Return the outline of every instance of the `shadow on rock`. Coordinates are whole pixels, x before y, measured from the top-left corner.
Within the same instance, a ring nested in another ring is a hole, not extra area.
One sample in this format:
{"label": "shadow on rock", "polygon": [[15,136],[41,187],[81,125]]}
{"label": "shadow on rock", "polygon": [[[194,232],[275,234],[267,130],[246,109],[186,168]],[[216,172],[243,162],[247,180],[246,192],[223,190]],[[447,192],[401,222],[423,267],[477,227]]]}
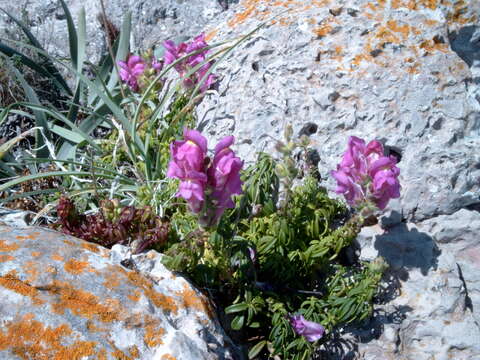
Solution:
{"label": "shadow on rock", "polygon": [[437,270],[438,258],[441,252],[433,239],[427,234],[419,231],[415,228],[408,228],[405,223],[401,223],[392,227],[385,233],[376,237],[374,248],[378,251],[378,255],[383,257],[390,266],[390,272],[392,276],[397,276],[404,281],[408,280],[408,274],[406,270],[418,268],[425,277],[430,269]]}
{"label": "shadow on rock", "polygon": [[393,219],[389,224],[393,224],[383,234],[375,236],[373,245],[379,256],[383,257],[390,267],[384,274],[382,284],[374,301],[375,309],[371,318],[365,323],[348,326],[332,334],[332,338],[327,347],[318,352],[317,359],[328,360],[346,360],[358,358],[359,343],[366,343],[379,338],[383,333],[386,325],[399,324],[406,318],[408,312],[414,309],[407,305],[396,306],[389,302],[401,295],[401,283],[409,280],[409,271],[418,269],[423,276],[427,276],[429,271],[437,269],[438,259],[441,252],[433,239],[427,234],[400,221],[392,221],[401,218],[400,214],[392,212]]}

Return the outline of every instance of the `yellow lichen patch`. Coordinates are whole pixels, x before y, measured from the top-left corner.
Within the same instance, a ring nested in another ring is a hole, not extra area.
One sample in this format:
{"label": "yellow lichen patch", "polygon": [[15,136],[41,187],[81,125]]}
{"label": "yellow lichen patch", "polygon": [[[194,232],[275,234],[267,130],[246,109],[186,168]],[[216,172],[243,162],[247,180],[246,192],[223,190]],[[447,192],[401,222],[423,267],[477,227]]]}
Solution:
{"label": "yellow lichen patch", "polygon": [[86,325],[88,331],[92,333],[95,332],[106,332],[107,330],[107,329],[96,326],[92,320],[87,320]]}
{"label": "yellow lichen patch", "polygon": [[27,279],[30,282],[35,282],[39,275],[39,270],[38,272],[37,265],[38,263],[34,261],[27,261],[23,266],[24,271],[29,275]]}
{"label": "yellow lichen patch", "polygon": [[138,302],[140,300],[141,296],[141,292],[139,290],[135,290],[134,293],[130,294],[127,296],[130,300],[134,302]]}
{"label": "yellow lichen patch", "polygon": [[92,243],[86,242],[82,242],[81,245],[81,247],[85,249],[95,253],[99,253],[101,248],[99,246]]}
{"label": "yellow lichen patch", "polygon": [[177,359],[173,356],[169,354],[164,354],[163,356],[162,354],[161,360],[175,360]]}
{"label": "yellow lichen patch", "polygon": [[39,298],[39,293],[37,289],[24,282],[18,278],[15,271],[11,271],[5,275],[0,277],[0,285],[23,296],[30,297],[35,305],[39,305],[45,302]]}
{"label": "yellow lichen patch", "polygon": [[78,244],[73,241],[66,239],[64,240],[63,240],[65,244],[72,246],[78,246],[76,245]]}
{"label": "yellow lichen patch", "polygon": [[107,353],[105,349],[101,349],[98,354],[97,357],[98,355],[97,359],[100,360],[107,360]]}
{"label": "yellow lichen patch", "polygon": [[214,29],[210,31],[206,34],[205,39],[208,43],[210,41],[217,35],[218,31],[217,29]]}
{"label": "yellow lichen patch", "polygon": [[89,261],[79,261],[75,259],[71,259],[64,264],[64,269],[68,272],[76,275],[80,274],[86,269],[88,269],[91,273],[93,270],[88,262]]}
{"label": "yellow lichen patch", "polygon": [[52,260],[58,261],[62,261],[62,262],[64,261],[64,257],[57,253],[56,254],[52,254],[51,256]]}
{"label": "yellow lichen patch", "polygon": [[144,327],[145,331],[144,336],[144,342],[148,347],[152,348],[163,344],[162,338],[165,333],[165,330],[159,326],[158,320],[154,319],[146,319]]}
{"label": "yellow lichen patch", "polygon": [[427,19],[423,21],[424,24],[430,27],[435,25],[439,23],[437,22],[439,21],[431,19]]}
{"label": "yellow lichen patch", "polygon": [[314,7],[320,8],[329,4],[332,0],[315,0],[305,1],[283,0],[272,1],[270,0],[244,0],[238,5],[242,10],[238,11],[227,23],[229,27],[234,27],[243,23],[249,19],[254,19],[259,21],[263,21],[274,15],[273,8],[284,8],[285,10],[281,9],[287,14],[283,18],[272,21],[271,24],[283,26],[289,25],[295,22],[296,18],[292,15],[304,12]]}
{"label": "yellow lichen patch", "polygon": [[120,279],[117,272],[117,268],[113,266],[109,266],[107,269],[106,273],[104,275],[105,280],[103,284],[106,288],[111,289],[120,286]]}
{"label": "yellow lichen patch", "polygon": [[95,355],[96,342],[80,341],[76,341],[72,344],[66,346],[64,342],[71,338],[72,331],[68,325],[64,324],[55,328],[44,326],[41,322],[34,320],[34,314],[27,314],[19,320],[8,322],[4,325],[4,331],[0,332],[0,351],[6,350],[10,350],[12,354],[24,360],[28,360],[32,359],[39,360],[63,360],[67,359],[76,360],[80,360],[85,357]]}
{"label": "yellow lichen patch", "polygon": [[52,304],[52,308],[55,313],[63,314],[67,308],[75,315],[89,319],[96,318],[103,322],[110,322],[119,320],[123,312],[119,304],[118,300],[104,300],[103,304],[99,301],[98,297],[88,292],[75,288],[68,283],[64,282],[55,281],[47,290],[60,296],[57,303]]}
{"label": "yellow lichen patch", "polygon": [[183,303],[182,305],[186,308],[200,311],[206,313],[211,319],[213,316],[213,311],[209,303],[202,296],[198,294],[186,284],[184,284],[184,289],[176,293],[177,295],[181,297]]}
{"label": "yellow lichen patch", "polygon": [[14,260],[14,257],[10,255],[0,255],[0,262],[6,262]]}
{"label": "yellow lichen patch", "polygon": [[35,237],[39,235],[39,233],[38,232],[34,233],[28,235],[22,236],[20,235],[16,236],[16,239],[19,240],[34,240],[37,238]]}
{"label": "yellow lichen patch", "polygon": [[34,257],[39,257],[41,254],[41,252],[35,251],[34,251],[30,254]]}
{"label": "yellow lichen patch", "polygon": [[[473,23],[477,21],[478,17],[473,13],[469,18],[466,14],[468,13],[468,3],[464,0],[455,0],[453,7],[453,12],[450,12],[447,16],[447,20],[449,24],[459,24],[463,25],[469,23]],[[469,0],[467,1],[473,1]]]}
{"label": "yellow lichen patch", "polygon": [[164,310],[169,311],[175,314],[178,312],[178,307],[175,301],[172,297],[167,296],[156,291],[153,286],[152,282],[140,274],[134,271],[130,271],[127,276],[129,280],[134,286],[143,290],[145,296],[156,306]]}
{"label": "yellow lichen patch", "polygon": [[315,29],[314,32],[317,36],[321,37],[325,36],[330,33],[333,29],[333,27],[329,24],[327,23]]}
{"label": "yellow lichen patch", "polygon": [[0,240],[0,252],[4,252],[17,251],[20,246],[17,244],[9,244],[4,240]]}
{"label": "yellow lichen patch", "polygon": [[134,345],[130,347],[129,350],[131,357],[135,358],[139,358],[140,354],[140,353],[137,346],[135,345]]}
{"label": "yellow lichen patch", "polygon": [[399,25],[395,20],[388,20],[387,23],[387,25],[393,32],[400,33],[403,39],[404,40],[406,40],[408,38],[410,31],[410,26],[406,24],[402,25]]}
{"label": "yellow lichen patch", "polygon": [[419,46],[419,48],[424,50],[426,52],[426,56],[431,54],[435,51],[441,51],[445,53],[448,52],[448,47],[446,44],[435,39],[431,39],[433,40],[426,40],[422,42]]}
{"label": "yellow lichen patch", "polygon": [[57,273],[57,271],[55,267],[50,265],[48,267],[47,265],[46,271],[50,273],[54,273],[53,274]]}

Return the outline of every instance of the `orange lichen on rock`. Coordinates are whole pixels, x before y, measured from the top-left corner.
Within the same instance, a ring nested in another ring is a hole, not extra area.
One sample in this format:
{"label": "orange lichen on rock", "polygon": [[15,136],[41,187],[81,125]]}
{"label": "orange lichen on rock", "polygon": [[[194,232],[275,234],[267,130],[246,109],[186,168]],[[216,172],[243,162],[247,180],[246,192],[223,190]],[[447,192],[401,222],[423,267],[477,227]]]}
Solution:
{"label": "orange lichen on rock", "polygon": [[289,16],[278,19],[274,19],[270,24],[277,24],[285,26],[294,23],[296,20],[292,14],[300,13],[308,10],[314,7],[323,7],[329,4],[332,0],[315,0],[305,1],[283,0],[278,0],[273,2],[270,0],[244,0],[238,5],[244,9],[236,13],[227,23],[229,27],[234,27],[245,22],[247,19],[254,19],[262,21],[273,15],[274,15],[273,8],[285,8],[286,10],[281,9]]}
{"label": "orange lichen on rock", "polygon": [[88,261],[79,261],[75,259],[71,259],[64,264],[64,269],[69,273],[77,275],[83,273],[84,270],[87,269],[91,272],[93,272],[93,270],[90,265]]}
{"label": "orange lichen on rock", "polygon": [[450,12],[447,16],[447,20],[449,24],[456,23],[454,24],[459,24],[463,25],[469,23],[473,23],[477,21],[478,17],[473,13],[469,18],[466,14],[468,13],[468,4],[463,0],[455,0],[453,7],[453,12]]}
{"label": "orange lichen on rock", "polygon": [[81,245],[81,247],[92,252],[96,253],[100,253],[101,249],[100,246],[96,245],[92,243],[86,242],[82,242]]}
{"label": "orange lichen on rock", "polygon": [[110,322],[119,320],[123,313],[118,300],[104,300],[104,304],[100,303],[98,297],[88,292],[75,288],[66,282],[54,281],[53,285],[48,288],[47,290],[60,296],[57,303],[52,304],[52,308],[55,313],[63,314],[67,308],[75,315],[89,319],[96,318],[100,321],[105,322]]}
{"label": "orange lichen on rock", "polygon": [[141,296],[141,292],[139,290],[135,290],[135,292],[131,294],[130,294],[127,296],[130,300],[134,302],[138,302],[140,300]]}
{"label": "orange lichen on rock", "polygon": [[156,306],[164,310],[169,311],[175,314],[178,312],[178,307],[175,301],[172,297],[167,296],[156,291],[153,286],[152,281],[147,279],[140,274],[134,271],[130,271],[127,276],[129,280],[134,286],[139,288],[143,291],[145,296]]}
{"label": "orange lichen on rock", "polygon": [[14,251],[18,250],[20,246],[17,244],[9,244],[4,240],[0,240],[0,252],[7,252]]}
{"label": "orange lichen on rock", "polygon": [[14,260],[14,257],[10,255],[0,255],[0,262],[6,262]]}
{"label": "orange lichen on rock", "polygon": [[24,236],[20,235],[16,236],[16,239],[19,240],[34,240],[37,238],[35,237],[39,235],[39,233],[38,232],[34,233],[27,235]]}
{"label": "orange lichen on rock", "polygon": [[116,270],[116,267],[112,266],[108,266],[110,267],[107,267],[106,271],[103,276],[104,276],[105,280],[103,284],[106,288],[111,289],[115,288],[119,286],[120,286],[120,279]]}
{"label": "orange lichen on rock", "polygon": [[41,322],[34,320],[34,314],[26,314],[19,320],[8,322],[3,326],[5,330],[0,332],[0,351],[9,350],[14,355],[22,359],[27,360],[33,359],[38,360],[63,360],[67,359],[76,360],[80,360],[85,357],[95,355],[96,342],[88,341],[76,341],[72,344],[66,346],[64,342],[71,338],[72,332],[71,328],[65,324],[59,326],[55,328],[44,326]]}
{"label": "orange lichen on rock", "polygon": [[64,261],[64,257],[57,253],[52,255],[51,254],[51,258],[56,261],[62,261],[62,262]]}
{"label": "orange lichen on rock", "polygon": [[164,344],[162,339],[165,333],[165,330],[159,326],[158,320],[150,319],[144,325],[145,330],[144,337],[144,342],[148,347],[152,348]]}
{"label": "orange lichen on rock", "polygon": [[315,29],[314,32],[317,36],[321,37],[325,36],[330,33],[333,29],[333,27],[329,24],[327,23]]}
{"label": "orange lichen on rock", "polygon": [[37,268],[37,265],[38,263],[34,261],[27,261],[23,266],[24,271],[29,275],[27,280],[30,282],[35,282],[39,275],[39,272]]}
{"label": "orange lichen on rock", "polygon": [[87,328],[89,332],[106,332],[107,330],[107,329],[96,326],[92,320],[87,320],[86,325]]}
{"label": "orange lichen on rock", "polygon": [[211,319],[213,316],[213,311],[210,304],[202,296],[198,294],[186,284],[184,284],[184,289],[176,293],[177,295],[181,297],[183,304],[182,304],[185,308],[190,309],[197,310],[206,313]]}
{"label": "orange lichen on rock", "polygon": [[169,354],[164,354],[163,356],[162,354],[161,360],[175,360],[177,359],[173,356]]}
{"label": "orange lichen on rock", "polygon": [[419,48],[424,50],[426,53],[427,56],[435,51],[441,51],[445,53],[448,52],[448,48],[447,44],[444,43],[435,39],[431,39],[433,40],[426,40],[422,42],[419,46]]}
{"label": "orange lichen on rock", "polygon": [[44,301],[39,298],[39,292],[36,288],[29,285],[18,278],[16,272],[13,270],[5,275],[0,277],[0,286],[15,292],[21,295],[31,298],[33,303],[36,305],[44,304]]}
{"label": "orange lichen on rock", "polygon": [[410,26],[406,24],[402,25],[398,25],[398,23],[394,20],[388,20],[387,23],[387,25],[393,32],[400,33],[404,41],[405,40],[408,38],[410,31]]}
{"label": "orange lichen on rock", "polygon": [[130,353],[133,358],[139,358],[140,354],[140,353],[137,346],[135,345],[134,345],[130,347],[129,350]]}
{"label": "orange lichen on rock", "polygon": [[41,254],[41,252],[35,251],[34,251],[30,254],[34,257],[39,257]]}

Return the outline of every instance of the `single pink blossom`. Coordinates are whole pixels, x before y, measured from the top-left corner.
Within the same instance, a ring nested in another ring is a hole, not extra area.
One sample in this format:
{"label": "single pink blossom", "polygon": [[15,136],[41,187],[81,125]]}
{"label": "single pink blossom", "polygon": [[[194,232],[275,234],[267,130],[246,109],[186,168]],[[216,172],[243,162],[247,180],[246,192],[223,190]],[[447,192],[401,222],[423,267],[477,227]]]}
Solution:
{"label": "single pink blossom", "polygon": [[294,315],[289,317],[289,320],[292,327],[296,334],[303,336],[306,340],[310,342],[314,342],[320,339],[324,335],[325,329],[321,324],[314,322],[305,320],[302,315]]}
{"label": "single pink blossom", "polygon": [[119,73],[121,80],[127,84],[133,91],[138,91],[139,87],[138,83],[138,79],[144,72],[146,68],[146,65],[144,61],[140,56],[136,55],[129,55],[127,62],[122,61],[118,61],[120,68]]}

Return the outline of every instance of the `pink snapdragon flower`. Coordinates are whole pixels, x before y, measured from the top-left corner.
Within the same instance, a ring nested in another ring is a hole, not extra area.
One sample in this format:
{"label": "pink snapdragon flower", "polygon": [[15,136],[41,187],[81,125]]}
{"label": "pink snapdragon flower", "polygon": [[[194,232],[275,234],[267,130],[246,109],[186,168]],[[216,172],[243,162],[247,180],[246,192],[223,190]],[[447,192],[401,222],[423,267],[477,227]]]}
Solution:
{"label": "pink snapdragon flower", "polygon": [[294,315],[289,317],[289,320],[292,327],[296,334],[304,336],[306,340],[310,342],[314,342],[318,340],[324,335],[325,329],[321,324],[314,322],[305,320],[302,315]]}
{"label": "pink snapdragon flower", "polygon": [[120,79],[130,87],[132,91],[137,92],[145,85],[145,81],[152,75],[160,73],[163,68],[163,60],[158,60],[152,56],[145,56],[145,58],[137,55],[129,55],[127,61],[118,61]]}
{"label": "pink snapdragon flower", "polygon": [[136,55],[129,55],[127,62],[122,61],[118,61],[118,65],[120,66],[119,74],[122,81],[126,83],[133,91],[138,91],[139,87],[138,83],[138,79],[144,72],[146,68],[146,65],[144,61],[140,56]]}
{"label": "pink snapdragon flower", "polygon": [[208,170],[208,174],[209,184],[212,190],[212,198],[215,204],[215,208],[216,210],[214,218],[217,219],[221,216],[226,208],[233,208],[234,204],[231,198],[234,195],[238,195],[242,193],[240,175],[240,170],[242,169],[243,163],[230,148],[234,141],[234,136],[227,136],[220,140],[220,141],[215,148],[215,155],[212,163]]}
{"label": "pink snapdragon flower", "polygon": [[332,176],[337,180],[337,187],[335,192],[343,194],[348,203],[352,206],[360,206],[370,201],[377,207],[383,211],[390,199],[400,197],[400,185],[398,179],[400,171],[396,164],[396,159],[392,156],[388,157],[384,156],[384,151],[383,146],[379,141],[374,140],[365,145],[365,140],[352,136],[348,140],[348,147],[336,171],[331,172]]}
{"label": "pink snapdragon flower", "polygon": [[[206,74],[209,69],[213,65],[213,61],[208,61],[203,65],[193,74],[186,78],[184,78],[189,71],[206,60],[209,52],[208,50],[200,51],[208,46],[205,40],[205,36],[203,33],[198,36],[188,43],[181,43],[177,46],[172,40],[166,40],[163,44],[166,50],[164,57],[165,64],[171,64],[183,57],[198,50],[199,52],[188,57],[176,64],[174,67],[183,79],[184,77],[183,85],[188,89],[195,87]],[[215,81],[216,77],[214,74],[209,74],[203,81],[200,88],[201,92],[204,92],[210,88]]]}
{"label": "pink snapdragon flower", "polygon": [[210,226],[217,223],[226,208],[234,208],[234,203],[230,197],[242,193],[241,186],[240,173],[243,163],[230,148],[234,141],[234,136],[228,136],[220,140],[215,149],[215,154],[212,163],[207,156],[207,140],[197,131],[184,129],[184,140],[174,142],[170,145],[171,159],[167,172],[167,177],[180,179],[179,190],[176,195],[185,199],[191,211],[199,216],[202,225]]}

